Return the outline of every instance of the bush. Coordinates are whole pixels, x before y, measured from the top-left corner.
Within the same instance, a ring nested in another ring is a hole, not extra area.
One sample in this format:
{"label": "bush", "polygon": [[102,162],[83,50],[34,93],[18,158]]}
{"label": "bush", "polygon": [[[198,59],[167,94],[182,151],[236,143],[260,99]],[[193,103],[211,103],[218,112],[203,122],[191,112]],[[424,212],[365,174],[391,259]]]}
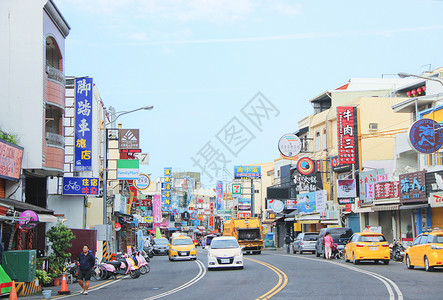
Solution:
{"label": "bush", "polygon": [[71,254],[65,251],[73,245],[69,242],[75,238],[71,230],[61,223],[56,224],[58,225],[52,227],[47,233],[48,240],[52,243],[51,247],[53,251],[48,258],[50,273],[51,277],[55,278],[62,274],[65,268],[65,264],[69,258],[70,258]]}

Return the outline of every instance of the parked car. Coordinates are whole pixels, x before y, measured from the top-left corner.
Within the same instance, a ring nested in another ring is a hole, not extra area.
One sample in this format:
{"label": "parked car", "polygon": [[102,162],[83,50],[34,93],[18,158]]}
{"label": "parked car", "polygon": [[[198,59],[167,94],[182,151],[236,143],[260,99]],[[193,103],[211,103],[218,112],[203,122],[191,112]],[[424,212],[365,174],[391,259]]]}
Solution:
{"label": "parked car", "polygon": [[293,248],[293,252],[295,255],[298,251],[301,255],[304,252],[308,251],[313,253],[314,254],[315,253],[315,249],[316,241],[318,240],[319,234],[318,232],[307,232],[305,233],[299,233],[294,241],[292,246]]}
{"label": "parked car", "polygon": [[153,240],[153,251],[155,255],[168,255],[168,245],[169,243],[167,239],[165,238],[157,238]]}
{"label": "parked car", "polygon": [[331,237],[333,238],[334,243],[336,243],[338,249],[343,250],[345,247],[345,241],[349,240],[353,234],[353,232],[351,228],[347,227],[337,227],[335,228],[323,228],[320,230],[319,237],[316,243],[315,248],[315,253],[317,257],[321,256],[325,257],[324,241],[324,237],[326,232],[329,232]]}
{"label": "parked car", "polygon": [[435,230],[428,233],[424,233],[420,235],[413,241],[412,245],[406,249],[405,256],[405,263],[408,269],[413,269],[415,266],[424,267],[426,271],[432,271],[436,267],[443,267],[443,230]]}
{"label": "parked car", "polygon": [[347,263],[350,259],[354,264],[358,264],[361,260],[374,260],[377,264],[381,259],[385,265],[388,265],[390,260],[390,253],[389,244],[383,235],[384,234],[365,231],[364,232],[356,233],[353,235],[345,247],[345,251],[344,258]]}
{"label": "parked car", "polygon": [[220,237],[216,237],[212,239],[211,247],[209,245],[208,256],[208,270],[216,268],[220,268],[233,267],[243,269],[243,258],[242,249],[238,243],[237,239],[235,237],[227,236],[222,236]]}

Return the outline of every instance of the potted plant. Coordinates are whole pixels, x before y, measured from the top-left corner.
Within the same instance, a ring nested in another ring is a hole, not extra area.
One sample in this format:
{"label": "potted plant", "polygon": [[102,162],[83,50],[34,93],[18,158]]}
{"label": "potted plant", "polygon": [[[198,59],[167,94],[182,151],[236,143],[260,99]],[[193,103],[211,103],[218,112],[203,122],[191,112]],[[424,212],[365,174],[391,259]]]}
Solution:
{"label": "potted plant", "polygon": [[75,238],[71,230],[61,223],[56,224],[58,225],[52,227],[47,233],[47,239],[52,243],[51,247],[53,252],[49,255],[48,260],[48,264],[50,272],[50,276],[54,278],[54,285],[59,284],[60,276],[63,272],[65,268],[65,264],[71,255],[70,253],[67,253],[67,248],[68,249],[73,245],[69,242]]}
{"label": "potted plant", "polygon": [[48,274],[46,271],[37,269],[36,272],[36,278],[42,286],[45,285],[49,284],[52,280],[52,279]]}

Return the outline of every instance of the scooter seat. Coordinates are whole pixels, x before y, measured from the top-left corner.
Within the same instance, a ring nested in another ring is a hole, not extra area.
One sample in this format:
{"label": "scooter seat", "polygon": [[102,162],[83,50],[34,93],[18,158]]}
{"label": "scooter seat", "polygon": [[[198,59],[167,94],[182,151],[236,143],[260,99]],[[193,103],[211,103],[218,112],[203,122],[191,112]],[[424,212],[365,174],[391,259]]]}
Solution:
{"label": "scooter seat", "polygon": [[114,266],[115,267],[120,267],[121,262],[119,261],[107,261],[106,263]]}

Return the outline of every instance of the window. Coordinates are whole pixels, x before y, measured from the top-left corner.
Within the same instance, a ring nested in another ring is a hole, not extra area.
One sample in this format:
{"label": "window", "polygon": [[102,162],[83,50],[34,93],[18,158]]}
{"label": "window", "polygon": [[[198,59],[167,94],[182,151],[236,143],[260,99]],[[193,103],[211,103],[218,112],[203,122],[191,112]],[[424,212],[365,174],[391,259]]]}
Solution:
{"label": "window", "polygon": [[362,242],[385,242],[386,240],[384,236],[378,235],[364,235],[366,236],[362,236],[361,239]]}
{"label": "window", "polygon": [[324,150],[327,149],[327,145],[326,132],[326,128],[323,129],[322,145]]}
{"label": "window", "polygon": [[56,40],[51,37],[47,37],[46,40],[46,64],[55,69],[62,71],[62,58]]}
{"label": "window", "polygon": [[321,141],[320,132],[317,131],[315,135],[315,151],[320,151],[321,149]]}

